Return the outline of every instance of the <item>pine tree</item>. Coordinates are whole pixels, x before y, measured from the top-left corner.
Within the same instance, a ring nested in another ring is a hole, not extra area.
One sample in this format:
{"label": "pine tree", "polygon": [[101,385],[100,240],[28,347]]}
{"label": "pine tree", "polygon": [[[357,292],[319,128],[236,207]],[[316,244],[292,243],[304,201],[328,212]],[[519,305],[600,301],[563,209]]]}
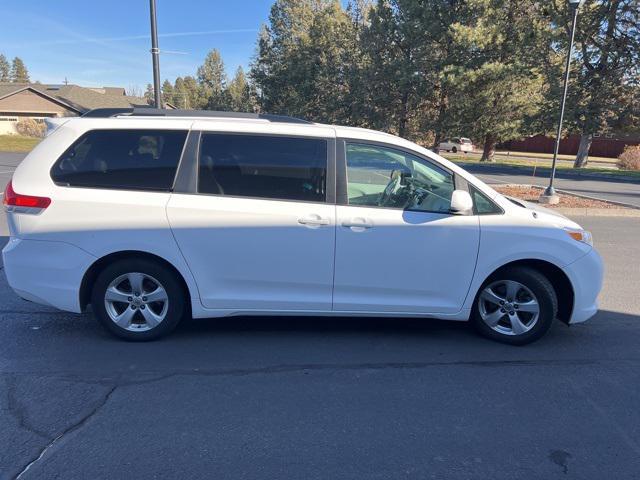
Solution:
{"label": "pine tree", "polygon": [[227,90],[231,110],[241,112],[253,112],[255,109],[255,103],[251,87],[241,66],[238,68],[234,77],[228,85]]}
{"label": "pine tree", "polygon": [[163,83],[161,88],[162,96],[163,103],[170,103],[175,106],[174,89],[173,85],[166,79]]}
{"label": "pine tree", "polygon": [[481,139],[483,144],[482,161],[493,161],[493,155],[498,142],[521,136],[525,130],[526,118],[535,115],[540,109],[544,88],[540,65],[540,50],[536,45],[543,40],[546,26],[541,4],[533,0],[469,0],[464,4],[469,11],[465,18],[476,18],[464,24],[455,22],[451,27],[453,46],[464,61],[444,68],[444,78],[455,108],[451,110],[452,114],[452,126],[457,128],[456,134]]}
{"label": "pine tree", "polygon": [[154,93],[154,89],[153,85],[148,83],[145,90],[144,97],[146,98],[147,102],[149,105],[153,105],[155,101]]}
{"label": "pine tree", "polygon": [[11,70],[10,74],[11,82],[18,83],[29,83],[30,81],[28,71],[23,61],[19,57],[15,57],[12,62]]}
{"label": "pine tree", "polygon": [[9,82],[11,77],[10,76],[10,66],[5,56],[1,54],[0,55],[0,82]]}
{"label": "pine tree", "polygon": [[196,80],[193,76],[187,76],[183,78],[183,87],[185,102],[188,108],[199,109],[204,108],[206,99],[202,96],[202,91]]}
{"label": "pine tree", "polygon": [[403,36],[403,32],[398,17],[394,14],[401,13],[397,2],[379,0],[377,6],[371,11],[369,27],[363,32],[362,45],[367,59],[364,74],[370,89],[370,96],[367,102],[373,107],[369,113],[374,128],[394,132],[403,137],[407,135],[407,124],[410,99],[411,79],[411,50],[412,46]]}
{"label": "pine tree", "polygon": [[308,84],[303,87],[301,83],[309,69],[308,64],[317,60],[306,56],[301,52],[308,44],[310,30],[316,14],[323,6],[327,4],[329,0],[276,0],[272,6],[269,17],[269,25],[262,28],[259,36],[257,57],[252,66],[251,76],[259,93],[260,104],[263,111],[303,117],[307,112],[306,101]]}
{"label": "pine tree", "polygon": [[[580,132],[581,139],[574,167],[584,167],[588,161],[588,154],[594,134],[627,128],[630,116],[634,109],[633,104],[640,96],[638,81],[640,77],[640,2],[636,0],[598,0],[584,3],[580,8],[576,32],[576,53],[567,103],[567,129]],[[554,23],[561,26],[557,40],[564,48],[557,52],[559,57],[564,57],[568,42],[571,14],[564,2],[554,0],[551,4]],[[556,107],[554,111],[559,112],[559,94],[554,98]],[[557,81],[562,78],[558,74]]]}
{"label": "pine tree", "polygon": [[199,67],[197,73],[200,86],[205,100],[204,107],[211,110],[223,110],[227,109],[229,103],[226,89],[227,79],[221,55],[217,49],[213,49],[208,53],[202,66]]}

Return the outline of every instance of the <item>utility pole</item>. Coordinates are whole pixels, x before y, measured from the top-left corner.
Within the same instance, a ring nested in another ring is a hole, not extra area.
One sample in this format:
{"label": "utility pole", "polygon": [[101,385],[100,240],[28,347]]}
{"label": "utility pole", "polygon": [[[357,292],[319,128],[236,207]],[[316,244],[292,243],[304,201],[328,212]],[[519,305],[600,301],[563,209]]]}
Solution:
{"label": "utility pole", "polygon": [[569,7],[572,14],[572,21],[570,35],[570,41],[565,63],[565,70],[561,106],[555,145],[551,171],[549,185],[539,197],[539,202],[546,204],[555,204],[559,203],[559,198],[553,186],[553,182],[555,177],[557,160],[562,132],[562,128],[565,110],[565,106],[568,89],[571,62],[579,7],[584,0],[568,0]]}
{"label": "utility pole", "polygon": [[156,0],[150,0],[150,11],[151,33],[151,42],[152,46],[151,50],[153,67],[154,93],[154,104],[155,108],[163,108],[161,97],[160,77],[159,60],[158,33],[157,35]]}

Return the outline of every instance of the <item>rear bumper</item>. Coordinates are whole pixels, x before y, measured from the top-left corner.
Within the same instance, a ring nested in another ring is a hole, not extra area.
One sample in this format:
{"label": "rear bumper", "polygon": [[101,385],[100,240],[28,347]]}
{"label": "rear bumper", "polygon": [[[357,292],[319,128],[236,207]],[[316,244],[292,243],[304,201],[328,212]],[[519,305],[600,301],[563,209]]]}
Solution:
{"label": "rear bumper", "polygon": [[569,277],[574,289],[574,306],[569,323],[574,324],[583,322],[594,316],[598,309],[598,304],[597,297],[602,287],[604,270],[602,260],[598,252],[593,248],[589,253],[565,267],[565,271]]}
{"label": "rear bumper", "polygon": [[20,297],[33,302],[54,307],[62,310],[81,313],[79,291],[84,274],[96,258],[78,247],[63,242],[32,240],[25,240],[12,237],[2,251],[3,261],[8,282],[11,287]]}

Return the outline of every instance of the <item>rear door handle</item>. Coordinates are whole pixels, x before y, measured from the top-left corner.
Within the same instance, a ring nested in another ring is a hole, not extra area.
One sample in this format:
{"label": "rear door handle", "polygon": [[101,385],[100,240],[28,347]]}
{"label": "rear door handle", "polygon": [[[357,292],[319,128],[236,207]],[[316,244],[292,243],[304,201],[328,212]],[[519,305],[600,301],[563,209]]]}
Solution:
{"label": "rear door handle", "polygon": [[347,221],[343,221],[342,224],[343,227],[355,229],[369,229],[373,227],[373,224],[369,220],[362,218],[354,218]]}
{"label": "rear door handle", "polygon": [[313,214],[308,216],[299,218],[298,221],[299,224],[310,226],[312,227],[325,226],[330,224],[329,220],[320,216],[321,215]]}

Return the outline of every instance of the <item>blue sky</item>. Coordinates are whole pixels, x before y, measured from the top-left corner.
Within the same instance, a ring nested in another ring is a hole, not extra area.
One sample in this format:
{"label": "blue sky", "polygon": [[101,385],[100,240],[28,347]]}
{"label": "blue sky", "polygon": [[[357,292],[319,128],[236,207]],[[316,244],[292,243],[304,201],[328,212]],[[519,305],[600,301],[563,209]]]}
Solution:
{"label": "blue sky", "polygon": [[[62,83],[66,76],[70,83],[88,86],[135,86],[143,88],[152,81],[150,50],[148,0],[0,0],[0,14],[2,21],[0,32],[0,52],[10,59],[17,55],[25,61],[32,80],[39,80],[44,83]],[[248,67],[254,53],[259,27],[267,21],[272,0],[157,0],[160,49],[166,51],[160,56],[161,76],[171,80],[180,75],[193,75],[209,50],[213,48],[220,50],[228,73],[232,75],[238,66]]]}

